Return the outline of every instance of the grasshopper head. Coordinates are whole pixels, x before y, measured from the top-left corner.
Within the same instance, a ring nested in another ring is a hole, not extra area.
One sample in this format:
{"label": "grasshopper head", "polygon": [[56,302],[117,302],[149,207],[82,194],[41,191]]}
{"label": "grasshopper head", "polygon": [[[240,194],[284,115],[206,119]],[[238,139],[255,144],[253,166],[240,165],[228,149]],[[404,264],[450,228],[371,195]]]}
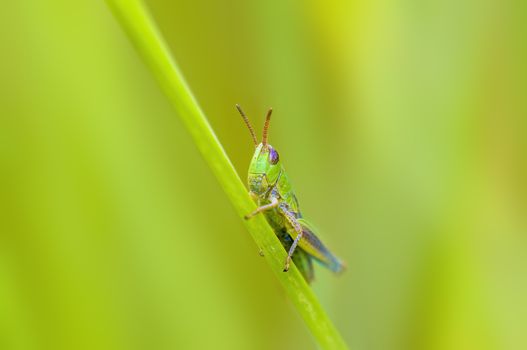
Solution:
{"label": "grasshopper head", "polygon": [[276,183],[281,171],[281,166],[278,153],[271,145],[261,143],[257,146],[249,167],[248,178],[249,189],[253,193],[259,196],[265,195]]}
{"label": "grasshopper head", "polygon": [[258,144],[258,142],[253,129],[248,119],[245,115],[240,106],[236,105],[250,132],[256,147],[254,154],[249,167],[248,176],[248,181],[250,192],[259,197],[261,196],[265,196],[268,192],[276,183],[281,172],[281,165],[278,153],[272,146],[267,143],[267,139],[268,131],[272,109],[267,112],[267,114],[263,132],[262,142]]}

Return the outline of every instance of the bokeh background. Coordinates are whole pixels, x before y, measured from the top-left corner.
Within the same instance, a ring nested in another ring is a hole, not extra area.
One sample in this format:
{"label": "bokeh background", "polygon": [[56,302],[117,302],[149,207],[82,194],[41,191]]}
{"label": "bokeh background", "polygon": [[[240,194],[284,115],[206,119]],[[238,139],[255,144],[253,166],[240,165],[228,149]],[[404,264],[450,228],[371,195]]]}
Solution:
{"label": "bokeh background", "polygon": [[[260,132],[266,108],[275,107],[269,136],[289,172],[305,215],[320,228],[322,237],[349,265],[348,271],[339,278],[319,267],[313,288],[350,347],[357,350],[416,349],[527,349],[527,3],[523,1],[228,1],[150,1],[146,2],[195,95],[242,179],[253,151],[251,140],[233,105],[240,102]],[[316,349],[315,342],[280,287],[158,86],[102,1],[5,1],[0,14],[0,349]]]}

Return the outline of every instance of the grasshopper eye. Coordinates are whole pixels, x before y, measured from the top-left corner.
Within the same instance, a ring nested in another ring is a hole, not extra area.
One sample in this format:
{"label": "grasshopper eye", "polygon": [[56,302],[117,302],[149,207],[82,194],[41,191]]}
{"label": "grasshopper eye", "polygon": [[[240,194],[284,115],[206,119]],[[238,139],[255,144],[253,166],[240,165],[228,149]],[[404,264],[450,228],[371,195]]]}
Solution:
{"label": "grasshopper eye", "polygon": [[269,154],[269,162],[273,165],[277,164],[279,160],[279,155],[277,151],[274,148],[270,147]]}

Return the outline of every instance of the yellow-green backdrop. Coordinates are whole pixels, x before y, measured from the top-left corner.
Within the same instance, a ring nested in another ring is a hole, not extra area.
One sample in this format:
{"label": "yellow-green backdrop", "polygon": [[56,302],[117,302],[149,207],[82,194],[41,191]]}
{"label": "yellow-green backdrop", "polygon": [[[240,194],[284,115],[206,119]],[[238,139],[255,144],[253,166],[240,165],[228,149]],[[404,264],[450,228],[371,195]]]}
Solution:
{"label": "yellow-green backdrop", "polygon": [[[253,150],[249,135],[233,106],[240,102],[260,131],[266,108],[275,107],[270,137],[290,175],[305,215],[320,228],[322,239],[349,263],[347,272],[338,278],[319,267],[313,288],[352,350],[445,349],[525,349],[527,345],[527,7],[524,1],[214,1],[151,1],[146,2],[189,84],[235,166],[243,179]],[[23,1],[2,3],[0,23],[0,349],[315,349],[316,344],[267,266],[164,96],[103,1]]]}

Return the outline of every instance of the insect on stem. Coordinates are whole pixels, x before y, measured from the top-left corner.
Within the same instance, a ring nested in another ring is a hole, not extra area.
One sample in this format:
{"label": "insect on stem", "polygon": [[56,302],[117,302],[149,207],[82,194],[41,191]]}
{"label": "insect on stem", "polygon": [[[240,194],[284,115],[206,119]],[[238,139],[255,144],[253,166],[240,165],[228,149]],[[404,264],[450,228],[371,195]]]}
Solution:
{"label": "insect on stem", "polygon": [[271,117],[272,112],[272,108],[269,108],[269,109],[267,113],[265,122],[264,126],[263,131],[262,143],[265,148],[267,144],[268,135],[268,131]]}
{"label": "insect on stem", "polygon": [[249,130],[254,142],[255,146],[258,146],[258,142],[254,132],[254,130],[248,118],[245,114],[241,108],[242,107],[238,104],[236,104],[236,107],[243,119]]}
{"label": "insect on stem", "polygon": [[[318,238],[314,229],[301,215],[296,198],[279,158],[278,152],[268,144],[268,135],[273,108],[268,108],[263,129],[262,141],[255,150],[249,167],[248,178],[249,193],[254,201],[258,205],[256,209],[244,216],[246,220],[261,214],[271,225],[288,254],[282,271],[287,272],[293,261],[307,282],[312,281],[314,276],[313,263],[316,260],[333,272],[338,273],[344,270],[345,264],[332,253]],[[254,139],[256,139],[253,130],[240,106],[235,105],[244,119]]]}

